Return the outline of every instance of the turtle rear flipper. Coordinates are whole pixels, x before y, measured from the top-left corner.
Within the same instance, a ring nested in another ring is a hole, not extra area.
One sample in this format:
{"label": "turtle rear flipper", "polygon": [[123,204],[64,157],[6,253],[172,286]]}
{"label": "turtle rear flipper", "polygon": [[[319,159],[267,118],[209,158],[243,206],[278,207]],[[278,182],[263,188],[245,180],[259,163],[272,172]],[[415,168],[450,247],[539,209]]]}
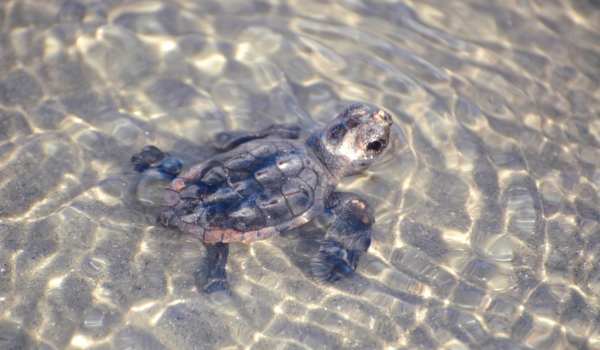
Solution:
{"label": "turtle rear flipper", "polygon": [[142,173],[152,168],[161,173],[167,175],[172,178],[176,177],[180,172],[182,168],[182,164],[180,160],[170,156],[170,154],[161,150],[154,146],[150,145],[144,147],[141,151],[132,156],[130,161],[134,165],[134,169],[139,172]]}
{"label": "turtle rear flipper", "polygon": [[206,284],[204,288],[208,294],[219,291],[224,291],[228,289],[228,285],[226,275],[226,265],[229,252],[229,244],[220,242],[212,245],[216,251],[216,256],[210,271],[208,275],[208,279]]}
{"label": "turtle rear flipper", "polygon": [[144,147],[141,151],[132,156],[130,161],[134,166],[135,170],[139,172],[143,172],[151,166],[160,162],[169,155],[155,146],[150,145]]}

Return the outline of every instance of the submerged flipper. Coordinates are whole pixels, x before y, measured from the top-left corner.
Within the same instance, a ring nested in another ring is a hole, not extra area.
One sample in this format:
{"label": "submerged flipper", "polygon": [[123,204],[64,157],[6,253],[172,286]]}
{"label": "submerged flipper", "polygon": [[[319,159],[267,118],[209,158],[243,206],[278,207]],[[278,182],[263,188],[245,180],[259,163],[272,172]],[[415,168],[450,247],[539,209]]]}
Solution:
{"label": "submerged flipper", "polygon": [[254,133],[240,132],[224,132],[217,134],[212,143],[214,148],[220,151],[228,151],[246,142],[258,139],[262,139],[270,137],[276,137],[282,139],[297,139],[300,134],[300,127],[293,125],[274,125],[269,128],[261,132]]}
{"label": "submerged flipper", "polygon": [[311,268],[316,283],[331,283],[350,276],[354,273],[361,254],[368,250],[371,242],[372,226],[374,222],[373,211],[364,199],[354,193],[347,193],[335,192],[332,196],[330,208],[334,214],[334,218],[327,233],[318,253],[311,260]]}
{"label": "submerged flipper", "polygon": [[205,290],[209,293],[227,290],[228,288],[226,273],[226,265],[229,252],[229,244],[220,242],[212,245],[216,250],[216,256],[212,267],[209,273],[207,282],[205,286]]}
{"label": "submerged flipper", "polygon": [[182,162],[166,153],[154,146],[149,145],[144,147],[141,151],[132,156],[130,161],[134,166],[135,170],[142,173],[147,171],[153,169],[169,177],[174,178],[180,173],[182,166]]}

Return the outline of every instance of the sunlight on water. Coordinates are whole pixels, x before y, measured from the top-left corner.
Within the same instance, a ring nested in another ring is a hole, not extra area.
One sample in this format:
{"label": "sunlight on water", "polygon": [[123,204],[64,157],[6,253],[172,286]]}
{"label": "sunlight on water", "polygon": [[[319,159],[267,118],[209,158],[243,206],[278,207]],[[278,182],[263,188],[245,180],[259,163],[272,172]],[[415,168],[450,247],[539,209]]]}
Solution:
{"label": "sunlight on water", "polygon": [[[600,349],[600,191],[600,7],[595,0],[409,1],[106,1],[55,1],[13,0],[0,3],[0,339],[0,349],[435,349]],[[326,122],[342,109],[357,100],[387,109],[394,117],[393,139],[386,154],[364,174],[344,179],[339,188],[361,194],[375,209],[377,231],[354,276],[329,287],[314,283],[309,262],[319,247],[331,215],[324,214],[306,225],[250,245],[232,244],[227,269],[230,291],[207,294],[204,289],[211,250],[195,238],[155,225],[165,177],[137,175],[128,159],[142,147],[151,143],[182,159],[186,168],[216,154],[207,144],[214,133],[230,130],[261,130],[275,123],[299,124],[307,134]]]}

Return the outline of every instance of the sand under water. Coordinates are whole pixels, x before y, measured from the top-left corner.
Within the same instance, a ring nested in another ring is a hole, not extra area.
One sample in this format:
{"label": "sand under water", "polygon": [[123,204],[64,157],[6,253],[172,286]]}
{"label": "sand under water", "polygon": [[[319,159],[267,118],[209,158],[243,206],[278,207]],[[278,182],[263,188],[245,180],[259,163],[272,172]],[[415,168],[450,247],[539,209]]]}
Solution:
{"label": "sand under water", "polygon": [[[600,4],[597,0],[351,1],[49,1],[19,0],[0,2],[0,349],[435,349],[600,349]],[[195,162],[215,155],[206,143],[217,131],[260,130],[274,123],[295,123],[310,133],[352,102],[364,102],[387,109],[394,117],[393,143],[383,158],[365,174],[346,179],[339,188],[360,194],[375,207],[378,231],[355,276],[329,287],[314,283],[308,262],[317,251],[329,218],[326,214],[307,225],[262,242],[231,245],[228,268],[230,293],[203,292],[210,249],[194,238],[154,225],[160,184],[140,180],[129,162],[130,155],[150,143]]]}

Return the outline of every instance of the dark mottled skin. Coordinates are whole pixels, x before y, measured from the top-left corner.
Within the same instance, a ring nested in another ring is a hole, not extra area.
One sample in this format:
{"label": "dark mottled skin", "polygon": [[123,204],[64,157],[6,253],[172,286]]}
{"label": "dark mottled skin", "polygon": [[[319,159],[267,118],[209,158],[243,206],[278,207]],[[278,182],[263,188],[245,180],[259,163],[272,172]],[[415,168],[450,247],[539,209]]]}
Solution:
{"label": "dark mottled skin", "polygon": [[287,126],[274,126],[260,133],[250,134],[233,133],[216,135],[215,146],[226,152],[180,173],[181,163],[155,147],[149,145],[131,159],[137,171],[159,171],[174,178],[167,188],[161,202],[162,214],[159,220],[162,224],[195,236],[207,243],[214,244],[217,251],[217,257],[206,287],[207,291],[227,289],[225,267],[228,252],[228,243],[235,242],[247,243],[264,239],[306,223],[326,210],[334,212],[334,218],[319,252],[310,262],[315,280],[320,283],[331,282],[350,276],[355,270],[360,254],[366,251],[370,245],[371,229],[374,219],[372,210],[365,200],[354,194],[334,191],[342,177],[362,172],[380,156],[387,146],[392,122],[390,115],[382,110],[372,110],[361,103],[346,109],[326,126],[305,140],[297,140],[300,128]]}

